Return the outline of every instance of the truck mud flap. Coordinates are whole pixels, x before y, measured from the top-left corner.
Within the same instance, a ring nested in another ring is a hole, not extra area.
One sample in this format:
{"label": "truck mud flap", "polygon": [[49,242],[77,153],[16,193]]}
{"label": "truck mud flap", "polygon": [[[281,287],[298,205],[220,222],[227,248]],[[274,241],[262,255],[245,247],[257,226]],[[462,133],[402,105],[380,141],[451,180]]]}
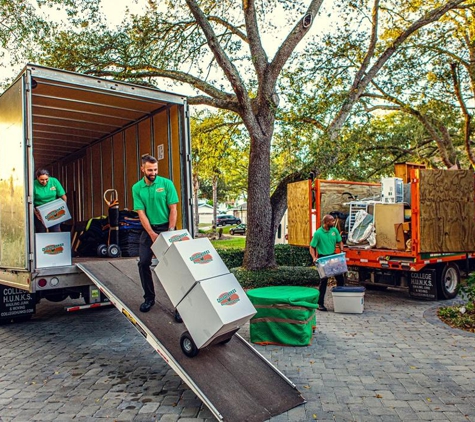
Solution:
{"label": "truck mud flap", "polygon": [[112,261],[99,260],[76,264],[99,288],[119,311],[128,319],[154,349],[204,403],[218,420],[239,422],[246,421],[261,422],[287,411],[306,402],[295,385],[239,335],[235,334],[227,344],[212,345],[201,350],[198,356],[191,358],[184,355],[180,346],[180,336],[186,329],[184,325],[176,322],[174,316],[174,309],[160,283],[155,282],[156,304],[148,313],[141,313],[139,309],[143,294],[138,272],[137,261],[133,259],[116,259]]}

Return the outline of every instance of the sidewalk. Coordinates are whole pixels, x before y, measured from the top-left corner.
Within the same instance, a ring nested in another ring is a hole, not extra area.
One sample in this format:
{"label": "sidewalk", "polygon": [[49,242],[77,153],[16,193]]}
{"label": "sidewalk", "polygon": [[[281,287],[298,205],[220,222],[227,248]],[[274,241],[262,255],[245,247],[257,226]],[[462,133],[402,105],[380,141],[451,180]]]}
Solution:
{"label": "sidewalk", "polygon": [[[440,322],[436,316],[436,308],[451,302],[421,302],[410,299],[402,292],[388,290],[384,292],[366,291],[364,314],[317,313],[317,327],[312,345],[303,348],[268,346],[255,347],[293,381],[307,400],[306,404],[272,419],[272,421],[442,421],[475,421],[475,334],[453,329]],[[64,303],[45,302],[39,305],[37,315],[30,322],[0,327],[0,421],[163,421],[172,422],[213,421],[211,414],[181,380],[122,315],[113,307],[70,313],[63,312]],[[248,325],[239,332],[244,338],[249,339]],[[327,292],[327,307],[333,310],[331,294]]]}

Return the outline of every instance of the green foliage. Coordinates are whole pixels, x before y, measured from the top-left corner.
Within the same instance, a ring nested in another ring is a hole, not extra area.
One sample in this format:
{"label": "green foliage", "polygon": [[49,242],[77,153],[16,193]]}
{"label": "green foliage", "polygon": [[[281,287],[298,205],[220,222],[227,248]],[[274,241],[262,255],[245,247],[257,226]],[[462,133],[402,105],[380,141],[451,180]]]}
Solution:
{"label": "green foliage", "polygon": [[475,308],[475,273],[471,273],[465,284],[459,286],[459,293],[461,293],[463,297],[467,299],[468,300],[467,305],[467,307],[471,306],[471,310]]}
{"label": "green foliage", "polygon": [[[305,248],[289,245],[275,245],[276,264],[282,268],[291,267],[308,267],[312,265],[311,257],[307,248]],[[241,249],[238,240],[244,243],[245,238],[241,237],[235,239],[231,239],[232,243],[228,240],[223,241],[221,240],[212,241],[213,244],[219,252],[219,254],[229,269],[230,268],[236,268],[242,266],[244,254],[244,245],[241,243]]]}
{"label": "green foliage", "polygon": [[283,285],[316,285],[318,280],[319,280],[317,270],[313,267],[296,267],[282,266],[275,269],[270,269],[255,271],[250,271],[241,267],[232,269],[231,271],[236,277],[240,283],[245,288],[252,288]]}

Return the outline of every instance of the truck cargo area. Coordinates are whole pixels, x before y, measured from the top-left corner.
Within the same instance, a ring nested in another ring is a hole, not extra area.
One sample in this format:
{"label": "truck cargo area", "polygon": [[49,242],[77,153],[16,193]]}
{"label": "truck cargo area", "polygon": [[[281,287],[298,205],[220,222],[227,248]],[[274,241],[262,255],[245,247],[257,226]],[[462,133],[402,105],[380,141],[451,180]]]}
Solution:
{"label": "truck cargo area", "polygon": [[153,347],[156,351],[208,407],[218,420],[231,421],[264,421],[306,402],[292,383],[238,334],[234,335],[228,343],[209,346],[201,350],[197,357],[191,358],[184,355],[179,342],[180,336],[186,329],[184,325],[176,322],[174,316],[174,309],[160,283],[155,282],[156,302],[149,313],[140,313],[139,308],[143,300],[136,258],[113,260],[93,260],[78,262],[77,266],[88,276]]}

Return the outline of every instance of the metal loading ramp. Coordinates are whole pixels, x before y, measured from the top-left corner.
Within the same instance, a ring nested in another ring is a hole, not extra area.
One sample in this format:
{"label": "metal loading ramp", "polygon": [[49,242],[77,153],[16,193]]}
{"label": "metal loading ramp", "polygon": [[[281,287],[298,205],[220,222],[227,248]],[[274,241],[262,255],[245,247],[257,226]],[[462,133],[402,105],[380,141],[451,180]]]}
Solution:
{"label": "metal loading ramp", "polygon": [[183,354],[179,341],[181,335],[185,330],[185,326],[176,322],[174,318],[174,309],[160,283],[155,283],[156,303],[149,313],[142,313],[138,310],[143,299],[136,258],[132,259],[98,260],[76,264],[129,320],[169,365],[206,405],[218,420],[239,422],[248,421],[263,421],[287,411],[305,402],[295,385],[239,335],[235,334],[227,344],[210,346],[201,350],[198,356],[189,358]]}

